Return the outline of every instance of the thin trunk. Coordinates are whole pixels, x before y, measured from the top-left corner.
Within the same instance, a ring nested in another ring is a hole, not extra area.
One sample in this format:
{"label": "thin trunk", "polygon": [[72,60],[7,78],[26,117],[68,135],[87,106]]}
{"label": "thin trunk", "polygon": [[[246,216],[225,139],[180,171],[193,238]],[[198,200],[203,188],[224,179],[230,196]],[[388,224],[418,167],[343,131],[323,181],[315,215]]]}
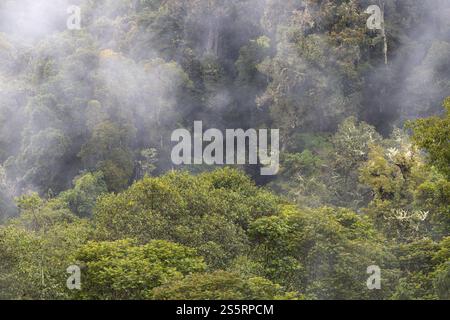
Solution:
{"label": "thin trunk", "polygon": [[388,44],[386,31],[385,26],[385,16],[384,11],[385,13],[385,6],[384,1],[382,4],[381,0],[379,1],[381,10],[382,18],[382,25],[381,34],[383,38],[384,46],[383,51],[384,55],[385,65],[388,65]]}

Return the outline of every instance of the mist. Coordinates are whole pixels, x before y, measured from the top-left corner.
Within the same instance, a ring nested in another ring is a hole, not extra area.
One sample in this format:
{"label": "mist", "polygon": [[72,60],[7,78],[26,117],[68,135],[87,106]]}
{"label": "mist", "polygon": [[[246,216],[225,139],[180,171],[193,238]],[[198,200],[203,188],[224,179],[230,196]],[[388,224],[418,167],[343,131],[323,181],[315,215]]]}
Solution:
{"label": "mist", "polygon": [[[0,0],[0,299],[142,299],[171,298],[322,299],[448,299],[448,270],[449,225],[448,116],[444,110],[450,106],[450,0]],[[383,30],[371,30],[366,9],[373,4],[382,7],[384,18]],[[67,282],[67,273],[80,273],[82,283]],[[68,23],[80,9],[79,28]],[[387,42],[387,64],[384,49]]]}
{"label": "mist", "polygon": [[[395,127],[402,127],[405,120],[441,113],[440,104],[449,93],[449,21],[450,4],[446,1],[422,1],[417,11],[407,12],[408,1],[386,1],[385,14],[389,46],[387,67],[382,62],[379,42],[365,48],[352,45],[339,47],[325,39],[330,35],[322,29],[331,22],[323,21],[318,12],[325,9],[330,1],[295,1],[235,0],[228,3],[196,1],[112,1],[25,0],[21,1],[3,1],[0,7],[0,56],[1,60],[0,107],[2,126],[1,160],[15,195],[31,190],[58,193],[72,186],[72,180],[81,172],[100,169],[111,155],[97,146],[108,143],[106,150],[116,150],[116,164],[122,171],[124,186],[132,182],[141,150],[159,149],[158,174],[174,168],[170,160],[170,133],[181,127],[191,129],[195,120],[202,120],[209,128],[253,128],[269,124],[281,129],[285,149],[292,134],[313,131],[333,133],[344,118],[355,115],[374,126],[387,137]],[[317,49],[328,54],[345,50],[352,58],[340,59],[329,55],[324,65],[333,65],[334,70],[324,69],[305,55],[296,58],[298,47],[289,38],[288,28],[302,32],[302,37],[317,34]],[[269,96],[300,74],[285,93],[294,110],[285,111],[277,106],[277,96]],[[81,30],[67,30],[68,8],[78,4],[81,8]],[[347,81],[352,75],[341,76],[339,64],[354,59],[354,71],[363,74],[356,80]],[[364,10],[372,1],[351,1],[361,16],[358,27],[364,28]],[[270,74],[280,61],[291,68],[292,74]],[[361,72],[364,56],[370,56],[371,67]],[[105,138],[107,128],[118,134],[109,140]],[[375,39],[380,35],[366,31],[366,38]],[[262,48],[263,37],[267,37],[270,48]],[[313,81],[322,82],[316,89]]]}

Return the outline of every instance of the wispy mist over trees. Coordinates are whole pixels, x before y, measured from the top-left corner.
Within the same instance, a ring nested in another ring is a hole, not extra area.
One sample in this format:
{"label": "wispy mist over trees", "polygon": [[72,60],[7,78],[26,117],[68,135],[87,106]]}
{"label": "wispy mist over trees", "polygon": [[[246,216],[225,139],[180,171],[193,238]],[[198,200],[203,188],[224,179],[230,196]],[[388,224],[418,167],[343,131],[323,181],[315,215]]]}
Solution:
{"label": "wispy mist over trees", "polygon": [[[22,299],[448,299],[450,282],[449,252],[450,204],[449,155],[450,69],[450,3],[446,0],[229,0],[9,0],[0,2],[0,298]],[[204,128],[271,128],[280,130],[281,168],[277,176],[261,177],[257,166],[247,165],[222,169],[205,165],[175,166],[171,160],[171,132],[182,127],[192,132],[194,121],[203,121]],[[386,65],[382,32],[368,29],[366,8],[374,4],[383,8],[387,48]],[[68,290],[66,284],[68,266],[79,265],[83,275],[82,291]],[[373,264],[382,270],[382,289],[368,290],[366,269]],[[81,8],[81,30],[70,30],[67,26],[70,5]]]}

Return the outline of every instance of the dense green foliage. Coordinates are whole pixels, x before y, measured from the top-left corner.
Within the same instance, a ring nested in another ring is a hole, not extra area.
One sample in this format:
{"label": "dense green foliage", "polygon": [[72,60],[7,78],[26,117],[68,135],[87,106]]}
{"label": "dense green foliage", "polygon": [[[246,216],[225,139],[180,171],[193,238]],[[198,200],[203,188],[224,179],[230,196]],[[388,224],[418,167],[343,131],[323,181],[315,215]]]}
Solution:
{"label": "dense green foliage", "polygon": [[[11,9],[0,2],[0,25],[0,299],[450,299],[450,98],[450,24],[442,16],[450,9],[446,0],[436,0],[433,7],[422,0],[384,0],[389,64],[384,66],[383,40],[379,33],[366,28],[368,0],[187,0],[76,0],[82,9],[82,30],[66,30],[65,1],[58,1],[64,12],[43,27],[28,28],[12,22]],[[261,177],[256,166],[213,168],[202,166],[175,167],[170,160],[172,131],[179,128],[191,129],[195,120],[203,120],[205,128],[280,128],[281,168],[277,177]],[[69,290],[66,285],[69,265],[81,268],[81,290]],[[380,266],[382,279],[380,290],[367,289],[368,266]]]}
{"label": "dense green foliage", "polygon": [[[224,169],[196,176],[183,173],[170,173],[159,178],[146,177],[121,194],[106,194],[98,198],[92,218],[78,218],[70,209],[66,194],[77,191],[70,190],[51,200],[44,200],[35,194],[19,198],[20,217],[9,221],[0,230],[1,297],[14,299],[65,298],[98,299],[286,299],[310,298],[333,299],[442,298],[448,297],[449,238],[442,235],[448,233],[448,196],[436,207],[430,206],[431,218],[421,221],[416,211],[404,209],[405,216],[391,208],[401,207],[396,199],[377,200],[375,196],[363,215],[349,209],[328,207],[314,209],[300,208],[254,185],[248,177],[232,169]],[[65,286],[65,269],[72,264],[80,265],[83,276],[82,291],[70,291]],[[366,267],[378,264],[383,271],[383,290],[369,291],[366,286]],[[422,202],[419,198],[413,201],[417,207],[426,206],[427,198]],[[397,195],[393,181],[394,197],[402,198],[402,194]]]}

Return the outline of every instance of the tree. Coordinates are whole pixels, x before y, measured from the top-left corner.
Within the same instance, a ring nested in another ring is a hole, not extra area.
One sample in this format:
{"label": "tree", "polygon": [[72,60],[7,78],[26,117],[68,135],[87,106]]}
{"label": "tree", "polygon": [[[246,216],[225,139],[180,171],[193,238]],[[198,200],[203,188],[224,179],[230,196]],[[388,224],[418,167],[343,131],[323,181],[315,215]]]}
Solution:
{"label": "tree", "polygon": [[73,254],[91,235],[91,225],[88,221],[80,219],[71,213],[56,200],[44,201],[36,194],[24,196],[17,202],[20,210],[20,217],[11,220],[4,226],[0,226],[0,299],[22,299],[26,300],[55,299],[69,299],[70,293],[66,286],[67,273],[66,269],[75,263]]}
{"label": "tree", "polygon": [[150,299],[163,300],[276,300],[285,300],[298,298],[300,296],[295,293],[285,293],[281,287],[264,278],[257,277],[246,279],[237,274],[222,271],[218,271],[213,273],[195,274],[188,276],[181,280],[175,281],[153,289],[150,294]]}
{"label": "tree", "polygon": [[133,164],[131,151],[129,145],[133,136],[133,129],[129,127],[116,125],[110,121],[106,121],[97,125],[93,130],[91,139],[83,146],[79,155],[82,159],[86,167],[94,170],[98,170],[102,172],[109,191],[120,191],[126,188],[132,176],[133,170]]}
{"label": "tree", "polygon": [[449,279],[448,268],[450,259],[449,250],[449,238],[447,237],[440,242],[434,242],[428,239],[420,240],[406,244],[399,245],[395,250],[398,257],[399,265],[402,271],[402,276],[399,280],[397,287],[393,296],[394,299],[429,299],[433,300],[438,299],[448,299],[448,291]]}
{"label": "tree", "polygon": [[361,96],[358,92],[361,81],[358,74],[360,63],[361,65],[367,39],[364,30],[364,15],[356,1],[327,1],[320,3],[313,1],[292,1],[281,3],[277,1],[269,1],[265,17],[265,24],[272,35],[276,51],[275,56],[262,62],[258,69],[272,79],[266,91],[258,100],[259,106],[269,110],[271,118],[276,126],[284,128],[283,144],[288,143],[293,134],[302,130],[324,131],[335,126],[348,116],[355,115],[361,103]]}
{"label": "tree", "polygon": [[99,173],[88,173],[78,177],[74,181],[74,185],[73,189],[68,190],[60,194],[59,198],[68,205],[71,211],[80,217],[91,217],[92,215],[95,204],[98,197],[107,192],[107,186],[103,179],[103,175],[100,171]]}
{"label": "tree", "polygon": [[97,203],[94,216],[98,237],[103,240],[117,240],[125,238],[133,238],[144,244],[153,239],[162,239],[176,242],[192,247],[196,247],[198,251],[212,268],[223,268],[230,264],[233,259],[251,250],[249,246],[246,231],[250,222],[256,218],[274,213],[280,200],[255,186],[247,176],[235,170],[225,169],[209,173],[205,173],[196,177],[183,173],[172,172],[158,178],[146,177],[136,183],[123,193],[116,195],[112,194],[101,197]]}
{"label": "tree", "polygon": [[[255,252],[257,261],[263,263],[267,278],[286,287],[287,290],[294,290],[318,299],[367,299],[377,299],[389,297],[393,289],[392,285],[398,272],[394,267],[395,258],[385,246],[385,241],[376,231],[368,217],[358,215],[347,209],[322,208],[313,210],[309,209],[299,209],[289,206],[284,208],[279,215],[261,218],[252,223],[250,231],[252,241],[256,246]],[[367,290],[366,283],[367,276],[366,272],[367,266],[378,265],[383,269],[384,287],[376,292]]]}
{"label": "tree", "polygon": [[409,127],[413,130],[412,140],[418,147],[426,150],[429,157],[430,164],[434,165],[448,177],[450,177],[450,170],[449,166],[450,160],[450,143],[449,139],[450,133],[450,98],[447,98],[444,102],[445,113],[443,117],[433,117],[424,119],[420,119],[409,123]]}
{"label": "tree", "polygon": [[81,266],[84,280],[82,290],[76,294],[79,298],[88,299],[115,300],[120,299],[145,299],[150,290],[161,285],[165,282],[181,278],[191,273],[204,271],[206,266],[202,258],[196,255],[196,250],[185,247],[181,245],[165,241],[155,240],[141,246],[131,240],[120,240],[113,242],[90,242],[81,248],[75,255]]}

